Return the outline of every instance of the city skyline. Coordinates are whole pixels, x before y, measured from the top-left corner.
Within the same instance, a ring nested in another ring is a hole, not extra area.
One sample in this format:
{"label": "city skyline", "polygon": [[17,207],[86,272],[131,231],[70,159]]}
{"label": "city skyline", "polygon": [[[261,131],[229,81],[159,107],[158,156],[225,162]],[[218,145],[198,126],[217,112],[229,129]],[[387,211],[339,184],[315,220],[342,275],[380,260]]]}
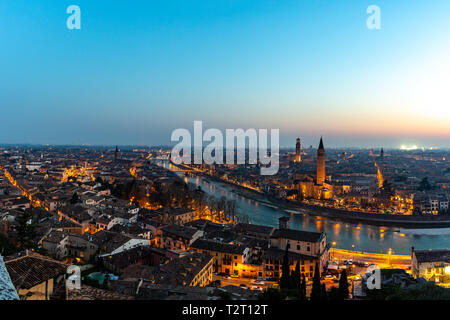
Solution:
{"label": "city skyline", "polygon": [[[0,13],[0,300],[56,302],[79,301],[95,307],[95,301],[145,301],[146,313],[162,311],[162,317],[280,317],[282,311],[300,315],[308,305],[327,309],[335,318],[340,303],[346,304],[345,315],[358,315],[347,305],[385,301],[450,301],[450,109],[448,90],[450,79],[450,0],[361,0],[341,1],[319,0],[94,0],[1,0]],[[50,312],[62,318],[65,313]]]}
{"label": "city skyline", "polygon": [[0,77],[0,98],[4,118],[8,119],[0,129],[0,143],[115,145],[170,145],[170,133],[177,128],[192,128],[192,121],[201,119],[209,128],[279,128],[281,146],[293,146],[298,136],[305,146],[316,145],[322,134],[328,148],[336,147],[395,148],[416,146],[450,148],[450,115],[447,107],[446,88],[450,75],[449,50],[446,40],[450,25],[444,14],[450,10],[448,1],[436,1],[432,4],[419,1],[376,1],[381,10],[382,30],[370,30],[366,27],[368,0],[352,4],[288,1],[281,5],[267,0],[256,3],[244,1],[218,2],[201,1],[160,3],[91,2],[76,1],[81,10],[81,30],[67,30],[66,25],[68,2],[28,3],[24,1],[5,1],[0,6],[0,37],[4,49],[0,53],[3,73]]}
{"label": "city skyline", "polygon": [[[0,142],[0,147],[48,147],[63,148],[61,147],[76,148],[82,147],[91,148],[116,148],[120,147],[125,148],[147,148],[151,149],[158,148],[173,148],[177,143],[175,140],[174,142],[148,145],[150,144],[135,144],[131,143],[127,144],[107,143],[102,144],[88,143],[4,143]],[[387,146],[359,145],[352,146],[336,145],[331,145],[327,144],[327,149],[334,150],[370,150],[375,151],[384,149],[385,150],[410,151],[445,151],[450,150],[450,147],[422,146],[415,144],[408,144],[396,145],[391,147]],[[303,140],[302,150],[313,149],[317,149],[317,141],[309,140]],[[288,142],[287,144],[279,144],[280,151],[296,151],[296,145]],[[200,147],[204,148],[210,143],[206,142]],[[251,149],[246,142],[244,149]],[[198,147],[194,146],[190,147],[194,149]],[[235,149],[242,149],[240,148],[235,146]],[[227,148],[223,147],[225,151]]]}

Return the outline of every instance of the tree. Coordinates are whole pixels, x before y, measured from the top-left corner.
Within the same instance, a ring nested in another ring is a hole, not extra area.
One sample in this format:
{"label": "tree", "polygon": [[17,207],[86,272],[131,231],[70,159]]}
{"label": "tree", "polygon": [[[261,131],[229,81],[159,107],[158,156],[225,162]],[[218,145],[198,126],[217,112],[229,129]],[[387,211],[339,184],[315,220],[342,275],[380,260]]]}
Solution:
{"label": "tree", "polygon": [[329,300],[337,301],[335,300],[341,300],[340,293],[339,294],[339,289],[340,288],[332,286],[334,287],[331,287],[327,294]]}
{"label": "tree", "polygon": [[292,280],[292,288],[295,289],[300,290],[301,288],[301,280],[300,265],[300,261],[297,261],[295,269],[291,276]]}
{"label": "tree", "polygon": [[383,194],[387,196],[393,196],[395,192],[394,191],[393,187],[389,180],[384,180],[383,184],[381,189]]}
{"label": "tree", "polygon": [[315,268],[313,280],[312,290],[311,293],[310,300],[314,301],[318,301],[321,300],[321,295],[322,297],[321,291],[320,272],[318,263],[316,263]]}
{"label": "tree", "polygon": [[327,301],[328,299],[328,297],[325,284],[323,284],[325,283],[321,284],[321,300],[323,301]]}
{"label": "tree", "polygon": [[0,233],[0,255],[6,256],[11,255],[14,253],[15,253],[15,249],[14,245],[10,239],[5,235],[2,233]]}
{"label": "tree", "polygon": [[427,177],[424,177],[421,181],[418,188],[419,191],[428,191],[432,189],[432,187]]}
{"label": "tree", "polygon": [[19,250],[31,249],[35,249],[37,246],[35,240],[37,236],[36,227],[33,223],[32,215],[30,211],[25,211],[24,213],[16,218],[16,224],[15,229],[17,233],[17,243]]}
{"label": "tree", "polygon": [[232,295],[228,292],[227,291],[219,293],[220,300],[232,300]]}
{"label": "tree", "polygon": [[274,288],[268,288],[262,292],[258,297],[258,300],[271,301],[280,301],[285,299],[286,297],[286,295],[281,290]]}
{"label": "tree", "polygon": [[95,180],[96,183],[99,183],[103,185],[104,183],[104,182],[101,176],[98,176]]}
{"label": "tree", "polygon": [[71,204],[76,204],[81,201],[80,200],[80,199],[77,193],[75,191],[75,194],[74,192],[70,201]]}
{"label": "tree", "polygon": [[441,287],[433,283],[416,284],[405,288],[401,288],[400,285],[390,284],[383,284],[379,290],[367,290],[367,298],[370,300],[417,300],[421,301],[426,300],[450,300],[450,288]]}
{"label": "tree", "polygon": [[302,300],[306,300],[306,279],[304,273],[302,277],[300,296],[301,301]]}
{"label": "tree", "polygon": [[346,269],[342,270],[339,281],[339,295],[342,300],[347,299],[349,296],[349,286],[347,278]]}
{"label": "tree", "polygon": [[288,246],[286,246],[285,253],[283,258],[282,269],[282,274],[280,280],[280,288],[283,289],[289,289],[290,285],[290,274],[289,265],[288,250]]}

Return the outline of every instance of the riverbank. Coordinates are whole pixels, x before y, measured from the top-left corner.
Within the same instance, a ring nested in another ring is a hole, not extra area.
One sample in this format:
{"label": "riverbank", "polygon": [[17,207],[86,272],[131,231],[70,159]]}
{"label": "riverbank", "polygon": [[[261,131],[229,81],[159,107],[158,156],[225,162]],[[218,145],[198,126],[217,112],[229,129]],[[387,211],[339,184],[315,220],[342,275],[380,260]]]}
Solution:
{"label": "riverbank", "polygon": [[395,227],[411,229],[424,228],[422,229],[445,228],[450,227],[450,216],[427,216],[401,215],[374,213],[359,212],[308,204],[299,202],[295,202],[276,199],[269,199],[263,194],[254,190],[241,186],[232,183],[222,179],[208,175],[202,174],[213,181],[226,184],[234,188],[233,192],[237,194],[270,207],[284,211],[288,213],[297,212],[300,214],[306,214],[314,216],[322,216],[339,221],[354,223],[363,223],[378,226]]}
{"label": "riverbank", "polygon": [[450,216],[426,216],[404,215],[374,214],[362,212],[355,212],[339,209],[301,203],[297,203],[291,207],[302,210],[299,212],[317,216],[324,216],[328,218],[349,222],[375,225],[379,226],[396,227],[411,229],[446,228],[450,227]]}
{"label": "riverbank", "polygon": [[387,223],[381,223],[381,228],[379,224],[363,221],[350,222],[342,217],[326,217],[320,209],[310,210],[297,206],[298,202],[281,200],[266,194],[257,193],[252,190],[246,190],[233,184],[200,174],[189,174],[184,177],[182,171],[172,165],[169,169],[169,161],[161,161],[157,164],[169,170],[176,170],[178,175],[194,185],[199,186],[210,195],[218,198],[223,197],[236,201],[237,208],[243,214],[249,217],[251,223],[259,225],[278,227],[278,218],[284,215],[290,215],[291,228],[314,232],[323,232],[327,234],[327,238],[330,243],[335,243],[334,247],[350,250],[355,250],[376,253],[386,253],[392,248],[392,253],[410,255],[410,248],[414,247],[419,250],[426,250],[447,247],[442,245],[450,242],[450,228],[424,228],[420,226],[416,228],[407,228],[389,227]]}

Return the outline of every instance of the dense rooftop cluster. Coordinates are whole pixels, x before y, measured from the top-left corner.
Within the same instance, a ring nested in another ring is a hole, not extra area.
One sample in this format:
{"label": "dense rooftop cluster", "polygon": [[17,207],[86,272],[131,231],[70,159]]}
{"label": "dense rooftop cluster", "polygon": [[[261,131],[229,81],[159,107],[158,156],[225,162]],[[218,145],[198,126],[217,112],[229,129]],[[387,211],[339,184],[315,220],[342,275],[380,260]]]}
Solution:
{"label": "dense rooftop cluster", "polygon": [[[122,151],[112,148],[70,148],[30,147],[30,148],[0,148],[0,237],[4,261],[0,261],[0,285],[9,298],[34,299],[182,299],[198,298],[217,299],[226,294],[236,299],[256,299],[258,291],[230,286],[214,287],[213,274],[252,279],[261,278],[276,281],[281,279],[284,267],[310,281],[316,273],[326,269],[330,256],[330,247],[324,233],[290,229],[285,218],[280,218],[279,228],[251,224],[236,209],[234,203],[226,200],[208,198],[204,191],[186,183],[179,175],[156,164],[152,159],[157,157],[166,159],[167,152],[162,150],[132,149]],[[290,153],[283,154],[281,173],[273,177],[256,176],[256,166],[201,166],[190,168],[195,172],[222,179],[271,198],[300,201],[298,197],[291,197],[303,182],[308,181],[314,184],[314,161],[309,152],[305,152],[293,162]],[[445,198],[449,172],[438,177],[439,172],[445,171],[447,161],[434,155],[416,157],[392,152],[377,160],[382,168],[384,180],[392,181],[391,198],[403,197],[407,194],[432,196],[438,194]],[[382,193],[377,186],[377,170],[371,163],[373,157],[357,151],[345,157],[335,152],[329,153],[326,164],[329,175],[319,188],[323,191],[328,187],[349,185],[348,192],[340,197],[360,197],[373,189],[379,198]],[[418,263],[434,259],[429,254],[417,252]],[[67,274],[68,265],[80,266],[80,274]],[[79,288],[67,288],[67,281],[81,280]],[[435,260],[443,263],[442,253]],[[325,201],[322,199],[302,199],[309,201]],[[354,162],[353,175],[348,171]],[[400,169],[401,163],[406,164],[406,169]]]}

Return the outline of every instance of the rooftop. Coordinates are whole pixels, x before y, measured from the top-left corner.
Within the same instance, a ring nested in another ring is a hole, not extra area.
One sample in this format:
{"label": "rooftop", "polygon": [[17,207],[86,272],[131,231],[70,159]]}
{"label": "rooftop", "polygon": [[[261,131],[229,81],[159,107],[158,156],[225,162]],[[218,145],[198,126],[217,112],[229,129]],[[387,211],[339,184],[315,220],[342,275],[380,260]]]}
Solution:
{"label": "rooftop", "polygon": [[272,238],[283,238],[293,240],[311,242],[316,242],[320,241],[323,235],[323,233],[305,231],[290,229],[276,229],[273,233],[271,237]]}
{"label": "rooftop", "polygon": [[450,263],[450,250],[415,250],[414,252],[416,256],[418,262],[446,262]]}
{"label": "rooftop", "polygon": [[252,224],[244,223],[239,223],[235,225],[235,231],[240,233],[247,232],[263,234],[268,235],[275,229],[272,227],[261,225]]}
{"label": "rooftop", "polygon": [[172,224],[174,225],[169,225],[162,228],[162,231],[165,232],[187,239],[191,239],[198,230],[194,228],[190,227],[183,226]]}
{"label": "rooftop", "polygon": [[195,248],[196,249],[213,251],[234,254],[243,254],[243,253],[246,248],[245,246],[241,246],[224,243],[218,241],[202,239],[197,239],[196,241],[192,243],[191,248]]}
{"label": "rooftop", "polygon": [[118,293],[117,292],[104,290],[86,285],[82,285],[80,289],[68,290],[67,295],[67,300],[134,300],[134,297]]}
{"label": "rooftop", "polygon": [[16,288],[22,288],[29,289],[48,280],[56,277],[66,272],[67,266],[55,260],[27,250],[25,250],[14,255],[6,257],[4,259],[6,267],[13,283]]}

